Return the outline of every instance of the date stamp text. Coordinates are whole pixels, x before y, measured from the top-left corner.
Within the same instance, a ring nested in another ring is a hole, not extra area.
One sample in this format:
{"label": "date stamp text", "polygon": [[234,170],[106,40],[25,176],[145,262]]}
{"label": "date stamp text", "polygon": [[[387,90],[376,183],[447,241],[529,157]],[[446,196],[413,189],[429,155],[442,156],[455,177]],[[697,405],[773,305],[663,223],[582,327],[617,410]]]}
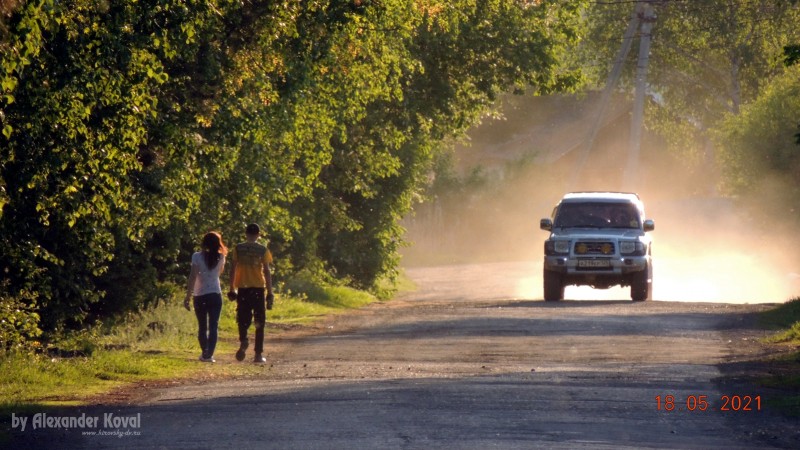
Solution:
{"label": "date stamp text", "polygon": [[666,395],[655,395],[656,410],[669,412],[678,411],[701,412],[713,411],[726,412],[753,412],[762,410],[762,397],[759,395],[722,395],[713,398],[708,395],[688,395],[684,397],[680,397],[670,394]]}

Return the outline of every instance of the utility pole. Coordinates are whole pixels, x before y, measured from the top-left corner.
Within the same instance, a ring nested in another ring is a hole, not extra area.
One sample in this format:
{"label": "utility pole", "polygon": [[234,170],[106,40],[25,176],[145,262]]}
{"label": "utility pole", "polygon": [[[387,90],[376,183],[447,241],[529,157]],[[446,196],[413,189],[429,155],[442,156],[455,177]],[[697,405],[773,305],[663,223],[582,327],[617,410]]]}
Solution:
{"label": "utility pole", "polygon": [[622,70],[623,65],[631,48],[632,43],[636,31],[639,27],[643,15],[643,7],[641,3],[637,2],[632,13],[628,26],[624,34],[621,46],[616,56],[613,67],[608,76],[599,104],[598,110],[595,114],[595,120],[589,133],[587,141],[582,150],[578,158],[577,166],[573,172],[570,182],[569,190],[576,190],[578,185],[584,173],[584,168],[589,154],[593,148],[594,142],[601,127],[609,105],[611,95],[618,83]]}
{"label": "utility pole", "polygon": [[647,78],[652,28],[655,16],[652,4],[644,1],[640,18],[641,25],[640,42],[635,84],[635,90],[631,125],[629,151],[624,177],[625,190],[634,191],[640,186],[639,165],[644,107],[647,85]]}

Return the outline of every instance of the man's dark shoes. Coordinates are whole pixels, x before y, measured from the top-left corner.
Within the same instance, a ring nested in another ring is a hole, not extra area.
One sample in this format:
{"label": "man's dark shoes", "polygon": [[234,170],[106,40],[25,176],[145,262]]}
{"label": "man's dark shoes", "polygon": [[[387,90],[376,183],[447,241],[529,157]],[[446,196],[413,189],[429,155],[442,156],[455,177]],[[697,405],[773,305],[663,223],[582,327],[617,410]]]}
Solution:
{"label": "man's dark shoes", "polygon": [[248,342],[244,342],[240,344],[240,348],[236,351],[235,357],[237,361],[243,361],[245,357],[245,353],[247,348],[248,348]]}
{"label": "man's dark shoes", "polygon": [[254,361],[254,363],[259,363],[261,364],[266,363],[266,359],[260,354],[258,352],[255,356]]}

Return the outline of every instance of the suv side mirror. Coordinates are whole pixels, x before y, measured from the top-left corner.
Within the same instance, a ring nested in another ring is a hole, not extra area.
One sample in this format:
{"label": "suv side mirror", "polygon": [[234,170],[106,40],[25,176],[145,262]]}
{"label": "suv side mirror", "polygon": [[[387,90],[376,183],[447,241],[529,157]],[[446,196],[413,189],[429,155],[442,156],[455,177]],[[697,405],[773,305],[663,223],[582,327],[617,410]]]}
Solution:
{"label": "suv side mirror", "polygon": [[654,221],[651,219],[645,219],[643,223],[643,230],[646,232],[653,231],[655,227]]}
{"label": "suv side mirror", "polygon": [[549,218],[542,218],[540,221],[540,229],[548,231],[552,231],[552,220]]}

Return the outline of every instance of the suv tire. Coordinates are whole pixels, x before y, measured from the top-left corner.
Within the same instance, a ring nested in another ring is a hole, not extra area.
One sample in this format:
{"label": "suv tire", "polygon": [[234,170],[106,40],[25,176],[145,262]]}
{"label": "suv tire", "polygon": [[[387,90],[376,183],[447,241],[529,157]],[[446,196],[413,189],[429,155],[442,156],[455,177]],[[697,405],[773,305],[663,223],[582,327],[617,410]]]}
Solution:
{"label": "suv tire", "polygon": [[544,270],[543,276],[544,284],[544,301],[558,301],[563,299],[565,286],[562,284],[561,274],[554,271]]}
{"label": "suv tire", "polygon": [[641,301],[652,300],[652,286],[649,267],[645,270],[643,270],[632,275],[630,290],[630,294],[633,301],[639,302]]}

